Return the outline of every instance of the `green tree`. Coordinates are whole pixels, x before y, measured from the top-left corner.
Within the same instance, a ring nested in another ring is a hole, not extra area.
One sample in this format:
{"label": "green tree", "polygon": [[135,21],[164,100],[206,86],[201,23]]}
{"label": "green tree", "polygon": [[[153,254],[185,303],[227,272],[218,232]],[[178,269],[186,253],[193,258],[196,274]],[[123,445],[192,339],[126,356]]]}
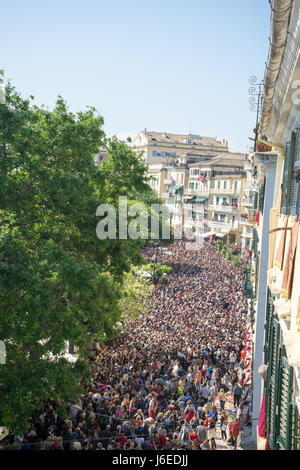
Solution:
{"label": "green tree", "polygon": [[[74,114],[68,111],[66,104],[60,96],[53,111],[35,105],[29,100],[23,99],[12,85],[8,84],[5,90],[5,103],[0,104],[0,339],[6,343],[6,365],[1,365],[0,394],[0,423],[14,432],[23,433],[28,427],[28,421],[34,409],[40,409],[46,400],[52,399],[61,404],[59,411],[63,416],[66,403],[76,399],[80,392],[79,379],[87,377],[89,373],[84,361],[79,360],[74,364],[69,363],[62,357],[67,340],[78,347],[80,359],[86,357],[93,339],[108,340],[114,336],[114,327],[121,315],[120,300],[122,294],[124,274],[131,269],[132,264],[140,265],[143,261],[140,250],[144,240],[97,240],[95,229],[99,219],[96,215],[98,205],[105,202],[115,203],[120,194],[132,198],[134,194],[147,189],[146,168],[139,158],[126,144],[115,139],[107,141],[102,128],[104,119],[92,108]],[[108,160],[100,167],[96,167],[92,157],[101,145],[107,146]]]}
{"label": "green tree", "polygon": [[151,293],[153,286],[150,281],[151,280],[147,272],[142,268],[138,270],[134,269],[125,275],[122,291],[122,295],[119,302],[119,306],[121,311],[121,317],[122,321],[129,321],[133,319],[137,319],[148,311],[148,306],[146,300]]}

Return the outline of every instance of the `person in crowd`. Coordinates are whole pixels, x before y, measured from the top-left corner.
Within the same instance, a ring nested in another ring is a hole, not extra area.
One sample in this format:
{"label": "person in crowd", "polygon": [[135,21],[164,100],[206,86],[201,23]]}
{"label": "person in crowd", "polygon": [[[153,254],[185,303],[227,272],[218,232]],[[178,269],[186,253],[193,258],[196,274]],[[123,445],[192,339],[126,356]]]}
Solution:
{"label": "person in crowd", "polygon": [[[44,409],[34,412],[31,420],[32,432],[20,438],[22,449],[38,447],[42,441],[45,450],[59,449],[70,450],[80,448],[87,450],[171,449],[198,448],[204,450],[215,449],[220,425],[217,408],[220,400],[222,439],[226,438],[222,426],[226,421],[225,408],[231,397],[226,400],[226,391],[233,393],[234,407],[240,404],[243,389],[238,383],[238,359],[244,359],[243,339],[246,327],[248,305],[244,293],[245,276],[240,266],[235,267],[211,244],[207,242],[197,252],[186,249],[184,240],[176,240],[167,250],[159,249],[158,262],[172,267],[171,275],[162,282],[155,285],[150,295],[141,300],[147,307],[147,313],[123,323],[123,331],[110,342],[102,346],[95,340],[90,365],[93,379],[90,384],[82,381],[84,391],[80,402],[66,404],[67,418],[61,419],[58,412],[59,404],[52,401],[46,403]],[[157,248],[147,247],[142,251],[146,260],[151,262]],[[230,432],[235,440],[236,428],[231,425]]]}

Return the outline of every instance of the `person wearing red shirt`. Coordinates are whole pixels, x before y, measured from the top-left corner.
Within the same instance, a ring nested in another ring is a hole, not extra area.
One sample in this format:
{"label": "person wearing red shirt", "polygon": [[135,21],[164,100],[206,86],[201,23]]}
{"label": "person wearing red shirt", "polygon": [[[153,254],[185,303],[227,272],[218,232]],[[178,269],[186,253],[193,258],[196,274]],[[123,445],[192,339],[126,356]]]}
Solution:
{"label": "person wearing red shirt", "polygon": [[235,451],[237,447],[237,441],[240,431],[240,426],[241,428],[239,421],[236,419],[229,424],[229,429],[233,444]]}
{"label": "person wearing red shirt", "polygon": [[199,442],[199,438],[197,433],[194,431],[193,432],[189,434],[189,438],[192,442],[195,438],[197,441],[198,442]]}

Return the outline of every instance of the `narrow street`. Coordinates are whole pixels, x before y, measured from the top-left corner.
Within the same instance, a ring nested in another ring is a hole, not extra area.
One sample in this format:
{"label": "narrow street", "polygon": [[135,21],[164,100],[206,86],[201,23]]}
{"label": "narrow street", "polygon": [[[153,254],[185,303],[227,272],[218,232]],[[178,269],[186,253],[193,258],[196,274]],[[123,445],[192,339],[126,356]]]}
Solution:
{"label": "narrow street", "polygon": [[[241,377],[239,365],[245,331],[247,304],[243,291],[244,281],[240,268],[234,268],[217,250],[215,246],[207,243],[198,251],[186,251],[184,241],[177,241],[171,247],[159,249],[157,261],[173,267],[171,277],[157,284],[150,298],[144,300],[149,303],[149,312],[140,319],[124,325],[125,334],[118,337],[111,346],[102,349],[95,354],[95,377],[93,385],[89,389],[80,409],[71,409],[70,429],[83,424],[98,422],[100,428],[99,439],[93,439],[93,445],[111,449],[199,449],[197,436],[201,435],[200,428],[203,423],[207,437],[215,435],[209,430],[211,418],[216,425],[216,449],[234,449],[227,441],[230,436],[229,426],[235,415],[231,413],[234,406],[231,390],[243,394],[244,387],[237,386]],[[219,393],[222,388],[226,394],[225,406],[228,422],[225,441],[221,439],[221,416]],[[146,259],[153,260],[156,249],[152,247],[145,252]],[[89,434],[91,429],[77,430],[80,443],[80,433]],[[237,397],[235,406],[241,400]],[[94,424],[93,431],[99,428]]]}

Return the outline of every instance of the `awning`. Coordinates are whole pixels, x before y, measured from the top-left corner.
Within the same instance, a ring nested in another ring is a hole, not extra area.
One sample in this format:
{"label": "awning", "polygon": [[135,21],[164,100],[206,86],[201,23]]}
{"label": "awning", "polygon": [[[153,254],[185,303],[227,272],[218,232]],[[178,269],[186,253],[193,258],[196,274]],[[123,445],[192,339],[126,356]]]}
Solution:
{"label": "awning", "polygon": [[196,196],[195,201],[196,202],[202,202],[208,199],[208,197],[204,196]]}
{"label": "awning", "polygon": [[184,195],[183,198],[188,200],[193,199],[194,196],[190,196]]}
{"label": "awning", "polygon": [[215,236],[221,238],[222,238],[227,234],[223,233],[216,233]]}

